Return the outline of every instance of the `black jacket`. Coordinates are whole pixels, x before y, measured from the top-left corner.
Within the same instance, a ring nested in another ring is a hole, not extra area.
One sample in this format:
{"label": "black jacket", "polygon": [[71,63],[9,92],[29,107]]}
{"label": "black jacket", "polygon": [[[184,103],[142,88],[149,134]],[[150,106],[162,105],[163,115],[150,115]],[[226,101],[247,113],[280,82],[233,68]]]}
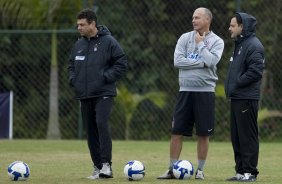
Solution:
{"label": "black jacket", "polygon": [[245,13],[237,13],[242,17],[243,28],[242,33],[235,42],[235,47],[232,58],[231,56],[227,77],[225,83],[225,90],[227,98],[236,99],[244,99],[259,100],[260,96],[260,89],[261,81],[263,73],[264,65],[264,47],[255,35],[256,19],[252,16]]}
{"label": "black jacket", "polygon": [[73,47],[69,61],[70,63],[68,68],[69,72],[69,81],[71,86],[74,87],[75,94],[77,99],[84,99],[103,96],[116,96],[116,81],[120,78],[126,73],[127,65],[127,59],[122,49],[119,44],[111,35],[110,31],[104,26],[99,26],[97,35],[89,39],[85,37],[83,37],[76,42]]}

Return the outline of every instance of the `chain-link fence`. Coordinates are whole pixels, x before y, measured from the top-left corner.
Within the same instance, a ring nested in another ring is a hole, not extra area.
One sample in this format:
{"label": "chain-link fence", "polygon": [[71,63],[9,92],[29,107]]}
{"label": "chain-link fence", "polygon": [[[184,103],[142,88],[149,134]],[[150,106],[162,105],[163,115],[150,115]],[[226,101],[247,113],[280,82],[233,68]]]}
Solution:
{"label": "chain-link fence", "polygon": [[[113,139],[166,140],[170,137],[170,130],[173,111],[178,90],[178,71],[173,66],[173,54],[176,42],[181,34],[192,29],[191,20],[194,9],[201,6],[209,8],[212,12],[214,17],[211,29],[225,40],[225,48],[223,56],[218,66],[218,73],[219,79],[216,90],[216,128],[213,140],[229,140],[229,104],[224,94],[223,85],[226,74],[227,65],[233,49],[233,43],[228,32],[230,18],[237,8],[254,15],[258,20],[257,35],[265,46],[266,54],[266,71],[263,79],[262,96],[259,114],[259,124],[261,140],[282,140],[282,96],[282,89],[281,82],[282,78],[280,56],[282,48],[278,45],[282,35],[280,31],[282,15],[280,15],[282,4],[279,0],[267,0],[234,1],[220,0],[216,1],[200,0],[196,1],[180,0],[173,1],[159,0],[145,0],[141,1],[121,0],[94,1],[98,17],[98,24],[105,24],[121,44],[129,59],[129,69],[126,77],[119,81],[118,86],[119,95],[115,100],[115,105],[110,119]],[[69,53],[73,44],[79,37],[74,28],[66,30],[0,30],[0,91],[14,91],[14,138],[58,138],[69,139],[84,138],[84,134],[79,111],[79,102],[74,99],[74,94],[67,81],[68,76],[67,69]],[[76,20],[74,11],[74,25]]]}

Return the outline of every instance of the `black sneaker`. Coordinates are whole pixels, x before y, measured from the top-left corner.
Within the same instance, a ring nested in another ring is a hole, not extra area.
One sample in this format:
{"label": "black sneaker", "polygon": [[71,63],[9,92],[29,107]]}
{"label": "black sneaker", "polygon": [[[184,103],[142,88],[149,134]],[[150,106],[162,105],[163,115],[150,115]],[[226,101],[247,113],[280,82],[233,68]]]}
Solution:
{"label": "black sneaker", "polygon": [[159,179],[175,179],[175,176],[173,175],[173,171],[169,170],[167,170],[164,174],[156,178]]}

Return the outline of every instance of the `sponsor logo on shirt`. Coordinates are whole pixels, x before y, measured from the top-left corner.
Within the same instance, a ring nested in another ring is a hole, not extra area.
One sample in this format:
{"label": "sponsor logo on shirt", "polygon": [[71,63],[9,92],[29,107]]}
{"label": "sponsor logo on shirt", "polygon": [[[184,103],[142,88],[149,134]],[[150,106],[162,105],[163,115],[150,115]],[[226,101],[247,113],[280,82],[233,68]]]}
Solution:
{"label": "sponsor logo on shirt", "polygon": [[85,56],[77,56],[76,55],[75,60],[85,60]]}

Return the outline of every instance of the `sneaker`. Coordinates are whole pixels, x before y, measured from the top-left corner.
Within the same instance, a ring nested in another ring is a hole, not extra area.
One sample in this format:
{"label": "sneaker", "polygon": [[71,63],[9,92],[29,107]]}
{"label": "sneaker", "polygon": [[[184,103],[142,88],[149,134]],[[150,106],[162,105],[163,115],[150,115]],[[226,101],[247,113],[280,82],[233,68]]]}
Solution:
{"label": "sneaker", "polygon": [[175,179],[175,176],[173,175],[173,171],[169,170],[167,170],[164,174],[156,178],[159,179]]}
{"label": "sneaker", "polygon": [[239,173],[236,173],[235,176],[231,177],[232,178],[228,178],[224,181],[238,181],[244,177],[245,176]]}
{"label": "sneaker", "polygon": [[236,173],[236,175],[230,178],[227,178],[226,181],[238,181],[245,176],[239,173]]}
{"label": "sneaker", "polygon": [[94,166],[94,170],[92,175],[86,178],[92,180],[99,179],[99,175],[100,171],[96,166]]}
{"label": "sneaker", "polygon": [[111,165],[108,163],[103,163],[102,169],[100,171],[99,177],[102,178],[113,178],[113,175]]}
{"label": "sneaker", "polygon": [[198,169],[196,172],[195,176],[195,180],[196,179],[204,180],[204,172]]}
{"label": "sneaker", "polygon": [[255,182],[256,180],[256,176],[251,174],[252,173],[244,173],[243,177],[238,180],[238,181],[243,182]]}

